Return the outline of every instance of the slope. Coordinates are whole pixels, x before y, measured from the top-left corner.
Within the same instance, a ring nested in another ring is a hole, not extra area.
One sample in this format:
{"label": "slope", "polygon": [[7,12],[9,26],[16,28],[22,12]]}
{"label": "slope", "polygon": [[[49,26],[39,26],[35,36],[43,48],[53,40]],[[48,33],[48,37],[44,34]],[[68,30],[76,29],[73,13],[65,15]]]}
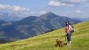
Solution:
{"label": "slope", "polygon": [[[34,37],[24,40],[22,40],[14,42],[3,44],[0,45],[0,50],[89,50],[89,21],[81,23],[75,25],[74,28],[75,26],[75,31],[72,35],[72,42],[71,46],[57,47],[53,46],[55,45],[55,40],[59,38],[60,40],[61,38],[65,33],[64,29],[65,30],[64,28],[53,31],[45,34]],[[63,38],[62,40],[66,42],[65,40],[67,39]]]}

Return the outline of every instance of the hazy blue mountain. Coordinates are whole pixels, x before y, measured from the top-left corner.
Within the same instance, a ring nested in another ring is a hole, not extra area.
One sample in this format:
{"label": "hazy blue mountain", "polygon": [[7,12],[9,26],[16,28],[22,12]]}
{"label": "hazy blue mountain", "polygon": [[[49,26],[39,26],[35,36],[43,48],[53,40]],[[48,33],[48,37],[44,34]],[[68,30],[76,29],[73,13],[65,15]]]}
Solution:
{"label": "hazy blue mountain", "polygon": [[19,17],[17,14],[13,14],[9,13],[0,12],[0,20],[9,21],[17,21],[23,19],[23,17]]}
{"label": "hazy blue mountain", "polygon": [[27,17],[21,20],[16,22],[16,23],[24,25],[25,24],[29,24],[29,25],[34,23],[35,21],[38,17],[36,16],[30,16],[28,17]]}
{"label": "hazy blue mountain", "polygon": [[82,21],[86,21],[89,20],[89,17],[77,18],[79,17],[75,17],[71,19],[73,19]]}
{"label": "hazy blue mountain", "polygon": [[85,18],[80,19],[83,21],[85,21],[89,20],[89,17]]}

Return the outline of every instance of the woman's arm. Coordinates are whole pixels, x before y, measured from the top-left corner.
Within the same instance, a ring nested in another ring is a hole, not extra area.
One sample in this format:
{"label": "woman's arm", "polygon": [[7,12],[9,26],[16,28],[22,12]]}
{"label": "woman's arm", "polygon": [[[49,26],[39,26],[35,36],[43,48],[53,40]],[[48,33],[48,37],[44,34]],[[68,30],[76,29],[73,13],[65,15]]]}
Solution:
{"label": "woman's arm", "polygon": [[71,31],[71,26],[69,25],[68,33],[69,32]]}

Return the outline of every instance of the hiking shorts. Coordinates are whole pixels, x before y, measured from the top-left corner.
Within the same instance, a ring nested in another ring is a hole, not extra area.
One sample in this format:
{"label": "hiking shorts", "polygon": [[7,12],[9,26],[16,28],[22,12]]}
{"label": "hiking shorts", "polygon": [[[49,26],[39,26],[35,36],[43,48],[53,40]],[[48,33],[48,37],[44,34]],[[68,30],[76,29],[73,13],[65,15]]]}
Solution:
{"label": "hiking shorts", "polygon": [[67,33],[66,36],[67,37],[67,41],[71,41],[71,33]]}

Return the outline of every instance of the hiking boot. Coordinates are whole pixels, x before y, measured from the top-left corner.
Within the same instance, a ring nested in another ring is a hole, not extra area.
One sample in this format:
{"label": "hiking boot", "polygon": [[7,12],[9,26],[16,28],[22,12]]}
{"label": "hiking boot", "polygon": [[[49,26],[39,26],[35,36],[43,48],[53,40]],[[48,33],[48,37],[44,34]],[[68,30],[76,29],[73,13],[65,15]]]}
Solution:
{"label": "hiking boot", "polygon": [[67,44],[67,46],[70,46],[71,45],[71,41],[70,40]]}

